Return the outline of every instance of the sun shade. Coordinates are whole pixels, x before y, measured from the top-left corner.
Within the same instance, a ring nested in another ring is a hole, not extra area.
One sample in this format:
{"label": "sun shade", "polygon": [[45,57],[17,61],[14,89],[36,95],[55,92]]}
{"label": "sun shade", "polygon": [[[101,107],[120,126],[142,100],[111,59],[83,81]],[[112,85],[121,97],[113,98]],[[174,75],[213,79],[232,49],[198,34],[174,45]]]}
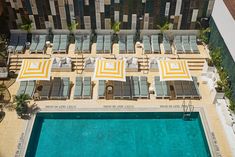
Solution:
{"label": "sun shade", "polygon": [[17,79],[17,81],[35,80],[50,80],[51,69],[52,65],[52,60],[50,59],[41,59],[37,60],[33,59],[26,59],[22,61],[22,65],[19,73]]}
{"label": "sun shade", "polygon": [[108,80],[121,81],[125,81],[126,76],[125,69],[125,60],[121,60],[103,59],[97,59],[96,62],[95,70],[93,78],[93,80]]}
{"label": "sun shade", "polygon": [[179,80],[192,81],[192,79],[188,68],[187,61],[183,60],[158,60],[158,63],[160,75],[160,81],[170,81]]}

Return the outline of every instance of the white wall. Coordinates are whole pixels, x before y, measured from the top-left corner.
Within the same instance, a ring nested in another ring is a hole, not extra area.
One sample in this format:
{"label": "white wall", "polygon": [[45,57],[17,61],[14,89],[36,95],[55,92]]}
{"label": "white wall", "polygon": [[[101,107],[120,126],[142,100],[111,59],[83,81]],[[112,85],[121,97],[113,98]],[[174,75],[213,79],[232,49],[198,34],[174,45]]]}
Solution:
{"label": "white wall", "polygon": [[217,26],[219,31],[223,38],[232,56],[234,61],[235,61],[235,21],[224,3],[223,0],[216,0],[215,3],[214,8],[212,14],[212,16]]}

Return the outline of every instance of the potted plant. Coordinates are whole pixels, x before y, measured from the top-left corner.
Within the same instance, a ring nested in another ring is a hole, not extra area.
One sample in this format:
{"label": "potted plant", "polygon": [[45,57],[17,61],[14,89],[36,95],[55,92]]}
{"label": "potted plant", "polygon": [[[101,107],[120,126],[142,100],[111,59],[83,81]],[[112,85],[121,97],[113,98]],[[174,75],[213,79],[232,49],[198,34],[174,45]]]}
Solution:
{"label": "potted plant", "polygon": [[112,27],[113,33],[114,31],[113,36],[113,42],[116,43],[118,42],[118,34],[120,30],[120,26],[121,22],[115,22]]}
{"label": "potted plant", "polygon": [[206,60],[208,67],[207,68],[207,72],[212,72],[216,70],[214,69],[216,69],[212,60],[213,59],[208,59]]}
{"label": "potted plant", "polygon": [[208,27],[204,28],[201,23],[201,22],[198,21],[197,23],[199,26],[199,42],[202,42],[202,44],[208,44],[209,42],[209,34],[211,30],[210,27]]}
{"label": "potted plant", "polygon": [[157,27],[160,31],[160,42],[162,42],[163,38],[163,36],[166,30],[169,30],[170,23],[166,22],[161,25],[157,25]]}
{"label": "potted plant", "polygon": [[226,83],[225,82],[220,80],[221,81],[217,81],[217,86],[215,88],[216,92],[215,97],[215,99],[223,99],[225,94],[225,85]]}
{"label": "potted plant", "polygon": [[75,41],[74,32],[77,28],[79,25],[79,23],[74,21],[72,21],[71,24],[68,25],[68,29],[70,33],[69,41],[72,43],[76,42]]}
{"label": "potted plant", "polygon": [[32,22],[33,21],[24,19],[23,22],[24,23],[20,25],[20,27],[21,29],[26,31],[27,33],[27,41],[30,42],[31,40],[31,36],[32,36],[31,32],[32,28]]}
{"label": "potted plant", "polygon": [[28,100],[30,99],[29,95],[25,94],[21,94],[16,96],[15,96],[14,100],[15,108],[17,115],[22,118],[23,116],[27,114],[28,108],[28,102],[29,102]]}

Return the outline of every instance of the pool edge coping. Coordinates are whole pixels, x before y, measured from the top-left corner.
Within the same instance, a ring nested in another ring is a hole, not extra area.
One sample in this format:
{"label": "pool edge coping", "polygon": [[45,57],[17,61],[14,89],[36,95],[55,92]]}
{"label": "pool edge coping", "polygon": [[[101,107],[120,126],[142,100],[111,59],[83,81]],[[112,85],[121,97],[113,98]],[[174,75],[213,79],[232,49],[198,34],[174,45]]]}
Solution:
{"label": "pool edge coping", "polygon": [[[176,106],[171,105],[170,107],[166,107],[166,106],[163,107],[159,106],[148,108],[139,107],[127,108],[121,108],[123,107],[117,108],[76,108],[76,110],[68,110],[64,109],[56,110],[52,110],[45,108],[40,109],[39,113],[42,112],[46,113],[49,112],[59,113],[62,112],[72,113],[77,112],[183,112],[183,108],[179,107],[181,105],[174,105]],[[192,112],[199,112],[202,124],[207,142],[209,149],[210,152],[212,157],[220,157],[221,155],[215,137],[211,136],[214,134],[211,131],[205,112],[203,107],[194,107],[194,111]],[[30,120],[27,121],[26,126],[22,134],[24,136],[21,148],[19,149],[18,156],[16,153],[15,157],[19,157],[27,155],[26,154],[26,153],[33,127],[36,116],[36,114],[33,114]]]}

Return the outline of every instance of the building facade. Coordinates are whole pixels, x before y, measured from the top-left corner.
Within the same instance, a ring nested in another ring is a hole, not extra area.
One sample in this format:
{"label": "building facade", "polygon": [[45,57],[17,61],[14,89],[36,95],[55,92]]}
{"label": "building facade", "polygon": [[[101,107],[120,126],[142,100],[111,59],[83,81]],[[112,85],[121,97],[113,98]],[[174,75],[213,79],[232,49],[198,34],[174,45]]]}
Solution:
{"label": "building facade", "polygon": [[[216,47],[220,48],[222,56],[222,63],[226,71],[228,72],[230,81],[233,89],[233,97],[235,101],[235,46],[234,42],[235,32],[235,10],[234,8],[230,8],[232,5],[235,6],[235,1],[231,0],[216,0],[213,11],[211,20],[210,21],[211,34],[210,35],[210,40],[209,42],[212,47]],[[231,2],[229,5],[230,7],[226,7],[230,1]]]}
{"label": "building facade", "polygon": [[195,29],[197,21],[207,18],[211,15],[213,6],[215,0],[3,0],[5,15],[9,16],[8,24],[10,29],[15,29],[26,20],[32,20],[34,29],[44,29],[48,28],[61,29],[67,29],[68,25],[71,21],[75,21],[79,23],[79,29],[110,29],[112,25],[115,21],[121,21],[121,29],[156,29],[158,25],[163,25],[166,21],[170,22],[173,29]]}

